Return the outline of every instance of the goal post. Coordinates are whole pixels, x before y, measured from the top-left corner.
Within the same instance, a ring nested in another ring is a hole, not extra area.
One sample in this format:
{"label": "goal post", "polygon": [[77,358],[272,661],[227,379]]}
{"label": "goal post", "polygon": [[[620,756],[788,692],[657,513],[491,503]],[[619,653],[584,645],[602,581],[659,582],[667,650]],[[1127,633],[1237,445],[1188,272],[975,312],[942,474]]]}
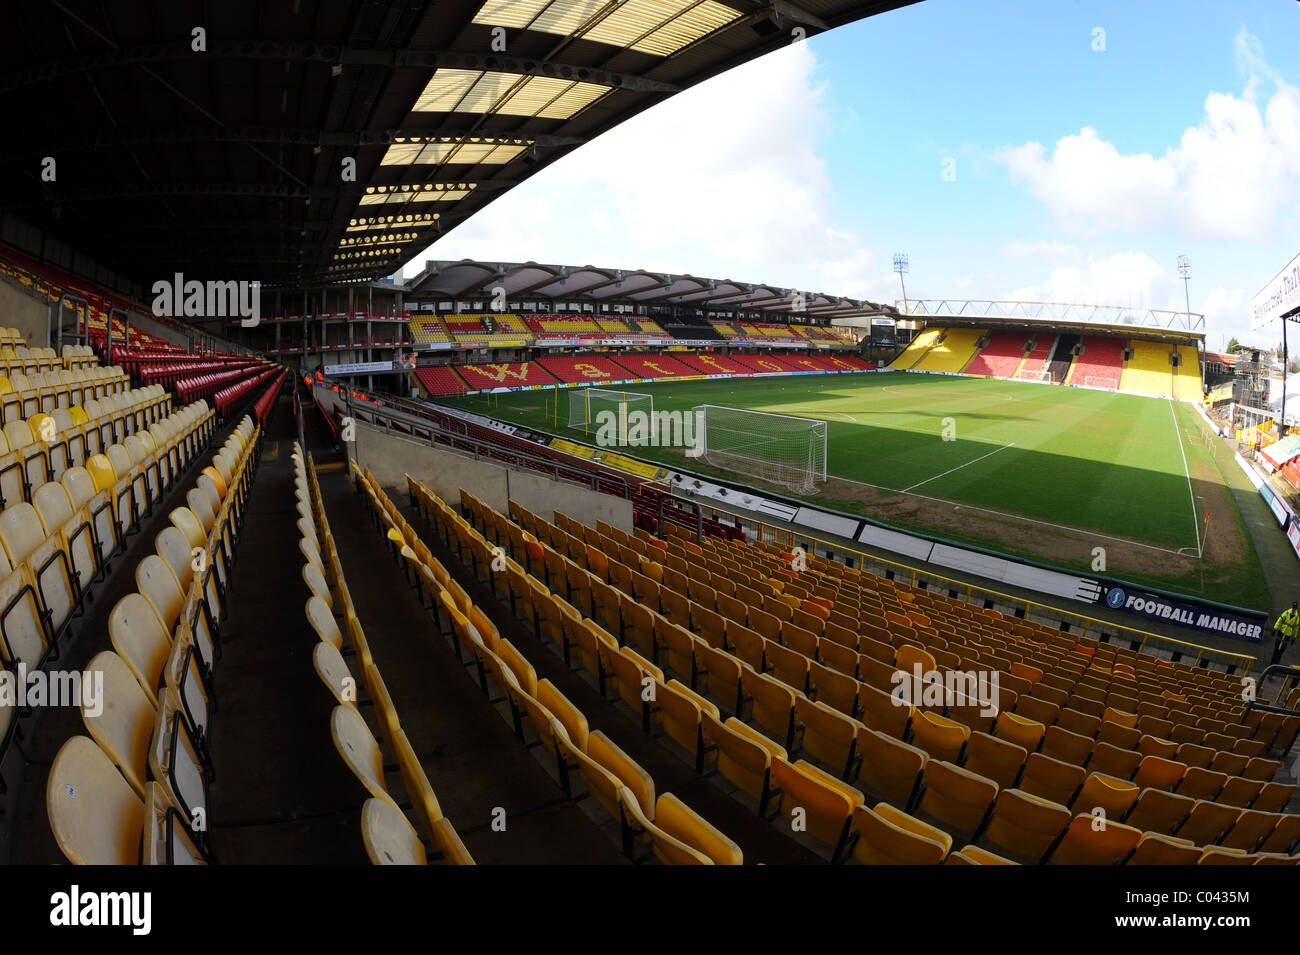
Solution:
{"label": "goal post", "polygon": [[1084,386],[1089,387],[1115,391],[1119,389],[1119,378],[1112,376],[1093,376],[1089,375],[1084,378]]}
{"label": "goal post", "polygon": [[589,433],[599,425],[598,415],[603,411],[613,412],[622,429],[628,420],[627,413],[635,410],[644,412],[653,421],[653,397],[648,394],[588,387],[570,390],[568,427]]}
{"label": "goal post", "polygon": [[815,491],[817,482],[827,481],[827,422],[820,420],[711,405],[694,407],[700,458],[711,465],[742,475],[760,479],[805,493]]}
{"label": "goal post", "polygon": [[1022,369],[1016,372],[1016,380],[1027,381],[1051,381],[1051,374],[1050,367],[1044,363],[1044,366],[1037,370],[1027,369]]}

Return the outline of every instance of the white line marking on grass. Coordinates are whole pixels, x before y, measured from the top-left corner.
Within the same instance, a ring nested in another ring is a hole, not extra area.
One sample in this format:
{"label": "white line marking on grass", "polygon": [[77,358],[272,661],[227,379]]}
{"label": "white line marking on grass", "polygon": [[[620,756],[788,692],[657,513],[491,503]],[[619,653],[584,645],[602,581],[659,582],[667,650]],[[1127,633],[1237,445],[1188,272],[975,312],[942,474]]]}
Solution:
{"label": "white line marking on grass", "polygon": [[1037,519],[962,502],[899,490],[831,474],[830,477],[836,480],[893,493],[904,494],[937,503],[951,505],[955,508],[962,508],[1069,532],[1087,537],[1113,541],[1163,553],[1182,556],[1193,548],[1170,549],[1131,539],[1109,535],[1094,531]]}
{"label": "white line marking on grass", "polygon": [[954,472],[984,459],[1006,449],[1014,446],[1014,442],[995,449],[984,455],[941,473],[933,476],[904,489],[904,493],[910,492],[913,488],[918,487]]}
{"label": "white line marking on grass", "polygon": [[1195,495],[1193,490],[1186,458],[1182,435],[1177,419],[1172,399],[1170,399],[1169,406],[1184,466],[1193,513],[1194,530],[1196,535],[1196,547],[1198,560],[1202,557],[1202,544],[1199,535],[1199,518],[1197,512]]}
{"label": "white line marking on grass", "polygon": [[[989,399],[1008,401],[1019,400],[1027,400],[996,392],[976,392],[967,390],[934,388],[925,388],[924,395],[953,395],[964,398]],[[916,386],[884,385],[880,387],[880,392],[907,393]],[[917,392],[911,390],[911,394],[915,395]]]}

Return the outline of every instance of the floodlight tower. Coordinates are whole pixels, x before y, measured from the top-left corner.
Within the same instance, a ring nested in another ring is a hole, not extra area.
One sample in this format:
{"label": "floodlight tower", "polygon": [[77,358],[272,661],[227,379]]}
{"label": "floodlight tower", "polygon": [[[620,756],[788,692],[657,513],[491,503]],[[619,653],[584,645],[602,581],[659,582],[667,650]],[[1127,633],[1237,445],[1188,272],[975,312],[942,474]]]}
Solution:
{"label": "floodlight tower", "polygon": [[905,284],[903,277],[909,270],[909,256],[905,253],[895,253],[893,256],[893,270],[900,275],[900,283],[902,290],[904,313],[907,314],[907,304]]}
{"label": "floodlight tower", "polygon": [[1186,310],[1189,316],[1190,322],[1190,303],[1188,287],[1191,272],[1190,261],[1187,255],[1179,255],[1177,259],[1177,265],[1178,273],[1184,282]]}

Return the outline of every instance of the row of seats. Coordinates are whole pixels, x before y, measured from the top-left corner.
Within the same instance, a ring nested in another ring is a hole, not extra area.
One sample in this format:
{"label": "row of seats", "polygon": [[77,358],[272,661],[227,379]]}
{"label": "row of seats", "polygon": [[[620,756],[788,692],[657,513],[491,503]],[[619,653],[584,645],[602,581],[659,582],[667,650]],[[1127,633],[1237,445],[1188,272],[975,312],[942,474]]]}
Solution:
{"label": "row of seats", "polygon": [[[730,700],[738,715],[745,710],[747,703],[752,707],[752,717],[780,743],[792,745],[798,730],[800,747],[816,755],[835,770],[829,779],[841,782],[850,778],[854,770],[854,749],[859,738],[863,739],[863,752],[855,754],[860,766],[868,765],[865,755],[868,749],[873,749],[877,740],[888,743],[882,734],[842,713],[834,706],[828,707],[807,698],[799,687],[811,688],[808,675],[817,664],[808,661],[792,662],[790,648],[780,649],[781,644],[773,644],[755,658],[755,643],[761,648],[761,641],[745,641],[741,636],[745,628],[735,630],[736,643],[727,648],[726,636],[731,635],[731,628],[724,625],[723,640],[712,638],[701,628],[697,639],[688,628],[663,616],[657,618],[663,627],[653,625],[656,614],[624,595],[615,599],[619,581],[610,575],[608,585],[598,576],[591,576],[588,610],[604,623],[608,632],[629,629],[618,611],[633,611],[633,618],[628,637],[653,661],[662,651],[676,671],[689,676],[693,687],[700,676],[705,677],[705,686],[716,687],[719,682],[724,689],[722,700]],[[1046,840],[1020,841],[1015,835],[1002,834],[1009,844],[1002,847],[1035,860],[1050,856],[1050,861],[1117,861],[1128,856],[1144,838],[1142,830],[1137,831],[1137,839],[1128,845],[1129,833],[1117,843],[1089,839],[1090,827],[1071,822],[1071,809],[1094,809],[1099,799],[1098,793],[1121,794],[1121,798],[1110,802],[1111,818],[1122,818],[1134,808],[1134,801],[1125,803],[1122,798],[1136,795],[1139,786],[1120,783],[1116,786],[1099,774],[1091,775],[1078,793],[1073,793],[1069,807],[1004,784],[1008,797],[1008,816],[1014,818],[1026,799],[1039,810],[1050,809],[1052,818],[1060,823]],[[1195,835],[1203,844],[1223,843],[1212,851],[1204,845],[1193,855],[1213,857],[1213,861],[1257,848],[1265,852],[1275,849],[1288,850],[1296,839],[1295,817],[1278,813],[1215,805],[1207,800],[1196,801],[1184,797],[1182,802],[1192,804],[1185,816],[1171,823],[1170,828],[1177,826],[1183,842],[1196,846]],[[984,829],[983,822],[992,814],[998,783],[947,760],[934,758],[919,747],[908,748],[923,758],[916,775],[908,777],[908,770],[891,765],[886,767],[883,777],[877,777],[874,769],[867,780],[902,783],[906,795],[896,809],[903,811],[917,804],[927,790],[923,775],[925,766],[935,766],[935,774],[941,774],[940,766],[948,767],[967,784],[973,777],[987,794],[991,785],[993,797],[984,802],[981,814],[975,817],[974,824],[957,830],[973,839]],[[1004,782],[1016,783],[1022,763],[1008,764],[1005,740],[982,732],[977,735],[965,727],[966,738],[981,741],[976,750],[977,766],[1003,772]],[[1140,781],[1154,784],[1143,788],[1143,799],[1157,801],[1164,795],[1160,784],[1170,785],[1165,765],[1151,763]],[[852,834],[853,813],[844,812],[841,832],[844,842],[837,838],[833,843],[837,855],[847,850]],[[580,583],[582,573],[591,575],[591,563],[582,569],[580,559],[569,564],[561,579],[573,578]],[[550,547],[533,537],[533,542],[543,553],[543,572],[550,569],[551,557],[560,558],[558,552],[544,553]],[[503,548],[514,535],[509,527],[501,527],[504,519],[493,513]],[[1169,832],[1152,831],[1154,844],[1158,845],[1169,836]],[[586,544],[586,559],[600,556],[600,551]],[[820,678],[828,678],[832,689],[835,681],[831,671],[825,668]],[[967,757],[964,748],[947,754],[955,759]],[[469,514],[476,509],[473,497],[465,496]],[[1002,829],[995,826],[991,839],[996,844]],[[719,658],[718,649],[732,657],[730,663]],[[775,659],[769,662],[763,659],[764,652],[771,652]],[[854,802],[841,785],[841,792],[850,804]],[[766,790],[770,779],[759,792],[765,797],[771,795]],[[942,798],[937,795],[930,800],[930,809]],[[1008,781],[1004,771],[1010,766],[1014,771]],[[673,637],[692,639],[685,646]],[[661,628],[665,638],[662,642],[655,639]],[[476,511],[486,519],[486,511],[479,505]],[[582,608],[584,598],[580,591],[577,604]],[[860,806],[860,799],[851,808],[855,814]],[[1023,756],[1024,749],[1013,743],[1016,750]],[[769,668],[774,675],[771,679],[764,674]],[[529,541],[525,536],[522,541],[527,551]],[[703,659],[703,664],[694,657],[697,651]],[[1035,851],[1019,852],[1027,846]],[[750,684],[750,692],[746,694],[746,681]],[[951,826],[953,819],[943,819]],[[581,559],[582,553],[571,555]]]}
{"label": "row of seats", "polygon": [[875,366],[853,355],[760,355],[737,353],[730,355],[682,352],[670,355],[653,353],[605,355],[544,356],[533,362],[470,364],[421,368],[416,371],[417,379],[427,394],[433,396],[459,394],[468,391],[517,386],[614,381],[636,378],[667,378],[717,374],[748,375],[758,373],[788,373],[798,371],[869,371]]}
{"label": "row of seats", "polygon": [[82,679],[103,675],[103,698],[99,713],[81,708],[88,736],[73,736],[61,746],[50,769],[46,808],[55,840],[69,861],[78,864],[150,865],[205,864],[216,859],[210,836],[207,793],[213,774],[210,725],[214,709],[216,667],[220,657],[220,622],[227,606],[230,576],[258,454],[260,431],[246,415],[187,494],[187,505],[169,513],[170,525],[155,537],[155,550],[135,567],[136,590],[120,599],[108,616],[111,648],[98,653],[87,666]]}
{"label": "row of seats", "polygon": [[1123,364],[1124,340],[1097,336],[1084,336],[1081,340],[1082,350],[1071,365],[1067,383],[1092,387],[1119,389]]}
{"label": "row of seats", "polygon": [[224,417],[230,409],[239,405],[245,398],[266,385],[273,376],[277,376],[277,383],[283,380],[284,372],[271,367],[251,378],[246,378],[219,390],[214,394],[213,399],[219,415]]}
{"label": "row of seats", "polygon": [[433,366],[417,368],[415,375],[416,380],[424,393],[430,396],[437,396],[461,394],[471,390],[464,380],[459,376],[451,366]]}
{"label": "row of seats", "polygon": [[40,411],[51,412],[54,408],[82,405],[91,398],[101,398],[126,390],[130,387],[129,378],[120,369],[94,366],[82,369],[36,373],[29,375],[16,373],[9,377],[0,376],[0,417],[6,422],[18,417],[27,417]]}
{"label": "row of seats", "polygon": [[[534,666],[499,631],[482,609],[470,602],[463,589],[432,554],[367,471],[357,470],[353,473],[393,544],[396,557],[408,568],[408,576],[464,664],[471,666],[484,693],[504,692],[517,736],[528,745],[527,726],[554,762],[558,782],[568,797],[577,798],[573,783],[580,779],[597,804],[620,825],[622,848],[629,860],[644,861],[638,850],[646,848],[664,864],[739,864],[744,860],[739,846],[673,794],[656,792],[653,778],[601,731],[591,729],[588,718],[548,680],[538,680]],[[429,489],[408,475],[408,491],[423,514],[438,513],[434,526],[455,527],[455,540],[486,572],[496,557],[488,542]],[[533,609],[539,600],[558,600],[537,578],[528,577],[514,560],[506,556],[501,572],[490,575],[499,592],[519,593],[520,601],[511,605],[522,620],[535,624]],[[675,681],[671,685],[660,683],[653,690],[658,696],[695,696]],[[646,662],[628,648],[611,666],[638,667]],[[629,693],[642,693],[643,686],[639,681]],[[575,619],[578,612],[570,607],[567,612]],[[598,627],[589,632],[598,640]]]}
{"label": "row of seats", "polygon": [[[356,687],[364,684],[378,721],[388,757],[397,763],[401,780],[425,839],[446,864],[474,865],[451,821],[443,815],[436,796],[399,719],[356,614],[321,497],[313,459],[303,457],[301,445],[296,442],[294,452],[296,508],[298,512],[299,548],[304,560],[301,574],[311,594],[305,606],[306,617],[319,639],[313,651],[313,667],[336,701],[330,720],[331,737],[342,760],[370,795],[362,807],[362,841],[373,864],[427,864],[429,854],[419,834],[407,819],[385,780],[384,754],[359,709]],[[364,679],[359,685],[343,653],[353,658]]]}
{"label": "row of seats", "polygon": [[9,559],[0,559],[0,636],[0,658],[7,667],[22,663],[32,670],[43,665],[59,642],[90,583],[107,569],[110,559],[123,548],[126,537],[200,452],[212,413],[195,404],[156,424],[157,432],[142,432],[126,439],[130,449],[117,443],[90,457],[85,466],[69,466],[56,481],[42,481],[27,500],[14,501],[0,513],[0,525],[7,526],[15,541]]}
{"label": "row of seats", "polygon": [[211,357],[191,355],[187,353],[179,353],[175,357],[159,361],[156,355],[149,363],[139,363],[135,369],[123,361],[123,366],[146,383],[158,383],[170,388],[179,381],[205,373],[252,366],[256,364],[241,356],[232,356],[228,359],[215,360]]}
{"label": "row of seats", "polygon": [[[998,610],[972,607],[955,596],[921,590],[813,555],[802,556],[812,570],[812,587],[804,587],[790,568],[794,556],[773,544],[754,546],[707,536],[699,545],[679,538],[689,532],[672,526],[666,529],[669,540],[652,542],[668,550],[668,565],[685,572],[697,560],[726,580],[747,581],[752,588],[774,590],[783,597],[798,594],[829,602],[827,619],[848,631],[842,641],[852,646],[861,636],[885,643],[913,642],[945,656],[935,658],[949,666],[956,666],[961,657],[945,648],[989,655],[1003,672],[1004,685],[1016,692],[1026,692],[1030,684],[1011,669],[1028,654],[1052,657],[1043,662],[1049,672],[1059,666],[1072,670],[1088,670],[1090,677],[1116,681],[1116,693],[1131,710],[1146,694],[1154,704],[1187,703],[1177,722],[1197,722],[1197,718],[1226,716],[1235,723],[1240,706],[1240,683],[1229,674],[1172,662],[1086,638],[1076,638],[1030,621],[1004,617]],[[1071,692],[1076,682],[1062,673],[1047,672],[1045,681]]]}
{"label": "row of seats", "polygon": [[[13,373],[33,373],[66,368],[62,357],[51,348],[35,346],[29,347],[21,342],[14,344],[0,344],[0,366],[6,374]],[[80,361],[76,364],[85,363]]]}
{"label": "row of seats", "polygon": [[90,345],[64,344],[59,353],[64,368],[69,370],[94,366],[99,364],[99,359]]}
{"label": "row of seats", "polygon": [[1001,330],[995,330],[988,333],[988,340],[965,369],[966,374],[1009,379],[1014,378],[1027,349],[1029,338],[1028,332],[1017,332]]}
{"label": "row of seats", "polygon": [[[504,572],[489,575],[497,591],[524,620],[531,619],[539,636],[557,646],[567,662],[578,662],[596,681],[602,694],[612,689],[648,731],[660,731],[684,750],[699,772],[711,761],[713,770],[758,800],[759,813],[766,817],[770,806],[788,801],[789,808],[809,812],[809,833],[825,841],[816,787],[834,780],[807,760],[789,760],[787,752],[735,716],[724,719],[719,703],[678,679],[668,679],[662,666],[645,656],[646,647],[633,639],[622,643],[623,626],[613,620],[615,607],[635,618],[643,609],[635,598],[588,574],[589,599],[584,599],[576,563],[562,577],[579,585],[576,589],[560,584],[571,597],[566,600],[544,572],[532,566],[539,555],[545,568],[558,555],[526,531],[462,492],[465,513],[482,526],[502,549],[526,561],[518,565],[508,556]],[[425,514],[453,548],[458,548],[472,568],[487,568],[494,554],[477,530],[408,476],[408,484]],[[697,851],[707,855],[717,852],[719,834],[700,819],[689,830]],[[626,800],[621,809],[625,833],[636,833],[641,822],[634,810],[635,800]],[[730,673],[724,653],[715,658],[720,685],[740,672],[738,661]],[[871,856],[872,840],[854,841],[855,853],[863,862],[884,861]],[[873,818],[891,813],[890,807],[861,808]],[[724,861],[741,862],[738,849]],[[670,861],[701,861],[680,854]],[[839,862],[843,855],[838,847],[831,858]],[[755,760],[763,766],[757,774]]]}
{"label": "row of seats", "polygon": [[283,384],[289,373],[287,369],[283,369],[272,384],[257,401],[254,407],[254,417],[265,427],[278,399]]}
{"label": "row of seats", "polygon": [[[924,649],[942,669],[999,669],[1002,709],[1016,708],[1016,698],[1034,694],[1034,714],[1070,730],[1096,737],[1109,707],[1130,725],[1112,728],[1116,743],[1128,733],[1127,746],[1134,747],[1143,734],[1136,727],[1162,738],[1171,756],[1174,743],[1206,744],[1247,756],[1259,756],[1276,738],[1284,743],[1294,736],[1297,721],[1252,713],[1253,722],[1237,724],[1240,700],[1230,695],[1236,684],[1222,674],[1217,677],[1188,669],[1193,682],[1185,685],[1170,682],[1168,663],[1105,647],[1085,647],[1064,635],[1038,634],[1041,644],[984,633],[961,640],[952,635],[953,628],[964,627],[970,635],[978,625],[954,616],[946,626],[952,643],[937,636],[917,608],[910,618],[888,610],[874,622],[865,602],[849,615],[833,602],[827,623],[820,624],[810,616],[799,621],[804,627],[829,638],[819,652],[834,666],[855,677],[871,677],[886,690],[895,653],[908,644]],[[710,572],[721,565],[704,558],[709,569],[695,572],[694,588],[706,588],[712,579],[729,589],[733,580],[771,587],[765,580],[748,579],[740,565],[721,567],[721,575]],[[772,613],[780,613],[779,601],[763,596],[764,611],[731,611],[732,616],[774,639]],[[932,603],[924,610],[938,622],[945,610],[928,595],[904,595]],[[671,553],[665,557],[674,573],[686,569],[689,563]],[[723,610],[731,608],[726,596],[712,598]],[[1093,660],[1102,653],[1112,654],[1107,665]],[[835,590],[819,586],[821,592],[834,598]],[[1032,635],[1035,628],[1022,623],[1016,625]],[[709,541],[710,546],[725,550],[729,545]],[[1113,654],[1124,653],[1123,663]]]}
{"label": "row of seats", "polygon": [[180,401],[186,402],[214,396],[223,387],[249,377],[255,369],[262,366],[262,362],[247,362],[224,371],[206,373],[182,379],[174,383],[174,389]]}
{"label": "row of seats", "polygon": [[0,507],[8,507],[19,501],[33,501],[33,490],[50,481],[60,480],[67,467],[85,467],[98,479],[95,469],[105,463],[96,459],[106,456],[116,469],[129,462],[139,463],[160,446],[170,446],[175,436],[176,423],[165,423],[170,413],[170,396],[152,388],[105,396],[103,400],[89,399],[84,407],[56,408],[50,415],[39,411],[26,420],[10,420],[0,432]]}
{"label": "row of seats", "polygon": [[[1102,336],[1083,336],[1081,352],[1076,357],[1067,352],[1060,356],[1069,367],[1064,382],[1070,384],[1193,401],[1201,399],[1201,379],[1199,357],[1194,347]],[[1037,378],[1059,337],[1053,334],[1038,334],[1033,352],[1025,353],[1026,335],[999,330],[930,327],[917,336],[891,364],[889,368],[937,371],[1005,378]],[[988,343],[980,350],[976,342],[986,334]],[[1124,361],[1125,347],[1131,349],[1131,359]],[[1175,353],[1180,361],[1176,367],[1172,362]]]}

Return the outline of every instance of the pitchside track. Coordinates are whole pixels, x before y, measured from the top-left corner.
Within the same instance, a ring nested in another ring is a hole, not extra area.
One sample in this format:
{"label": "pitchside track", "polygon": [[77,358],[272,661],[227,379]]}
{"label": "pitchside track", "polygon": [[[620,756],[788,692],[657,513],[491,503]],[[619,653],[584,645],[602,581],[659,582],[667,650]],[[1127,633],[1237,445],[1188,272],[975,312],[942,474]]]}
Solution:
{"label": "pitchside track", "polygon": [[[1000,380],[890,373],[638,384],[637,390],[653,396],[656,411],[686,410],[705,403],[827,420],[829,480],[805,498],[894,525],[1082,571],[1092,572],[1102,547],[1108,575],[1245,606],[1269,606],[1255,551],[1220,469],[1235,466],[1206,436],[1196,410],[1180,403],[1123,394]],[[563,390],[557,426],[554,392],[532,391],[455,399],[452,403],[589,443],[595,437],[567,427],[568,397]],[[636,456],[725,475],[673,448],[626,448]]]}

